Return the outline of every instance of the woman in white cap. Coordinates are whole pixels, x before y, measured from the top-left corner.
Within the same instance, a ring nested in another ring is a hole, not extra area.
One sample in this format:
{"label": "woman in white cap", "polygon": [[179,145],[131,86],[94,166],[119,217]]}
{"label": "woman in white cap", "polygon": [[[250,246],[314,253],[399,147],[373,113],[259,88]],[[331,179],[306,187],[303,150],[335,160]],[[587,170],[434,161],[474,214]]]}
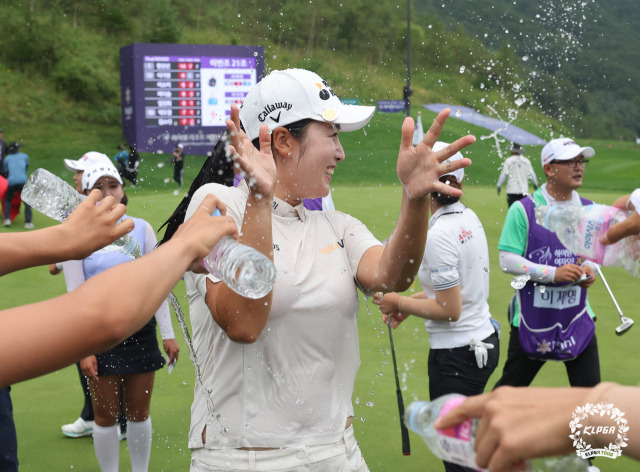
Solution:
{"label": "woman in white cap", "polygon": [[[151,448],[152,428],[149,414],[151,394],[153,389],[155,371],[163,367],[165,361],[158,347],[156,336],[156,317],[158,322],[163,340],[163,346],[169,357],[169,365],[177,360],[179,347],[175,340],[168,305],[164,302],[154,317],[143,328],[117,346],[105,352],[84,358],[81,362],[82,371],[89,381],[95,418],[93,433],[94,448],[102,472],[118,471],[119,451],[117,424],[122,399],[128,424],[127,437],[133,472],[147,471]],[[69,291],[81,285],[84,281],[114,266],[132,260],[131,256],[117,252],[97,252],[81,261],[70,261],[64,266]],[[82,178],[82,186],[85,193],[93,189],[100,189],[103,198],[110,196],[114,197],[116,204],[124,202],[126,198],[121,177],[112,163],[100,162],[85,169]],[[136,223],[131,235],[140,245],[142,254],[150,253],[156,245],[155,233],[147,222],[138,218],[130,218]]]}
{"label": "woman in white cap", "polygon": [[[499,339],[492,323],[488,302],[489,290],[489,255],[487,241],[482,224],[474,212],[459,201],[459,197],[433,192],[430,202],[431,217],[429,223],[429,233],[418,277],[423,290],[410,296],[403,296],[397,293],[375,293],[374,300],[383,314],[383,321],[395,328],[411,314],[424,319],[430,346],[428,361],[429,393],[432,400],[449,393],[457,393],[469,396],[483,393],[486,383],[498,364],[499,354]],[[459,169],[439,178],[452,187],[461,189],[465,170]],[[472,470],[444,461],[446,472]],[[434,150],[444,149],[449,145],[439,141],[433,146]],[[459,152],[447,160],[452,161],[463,159]]]}
{"label": "woman in white cap", "polygon": [[204,384],[196,383],[189,439],[192,454],[191,471],[250,470],[368,471],[352,432],[353,409],[351,399],[360,359],[357,333],[358,287],[369,294],[383,289],[406,290],[417,271],[426,236],[429,193],[436,191],[460,196],[461,192],[437,180],[442,173],[469,165],[468,159],[445,165],[439,163],[475,140],[470,136],[460,139],[443,151],[431,151],[448,113],[441,113],[419,146],[412,147],[413,119],[405,119],[396,170],[404,191],[397,226],[386,245],[382,245],[359,220],[338,211],[306,211],[302,199],[327,196],[336,167],[345,157],[338,132],[358,130],[370,121],[375,107],[343,105],[325,80],[314,73],[299,68],[272,72],[248,92],[240,111],[234,104],[227,124],[232,142],[231,151],[248,177],[235,188],[210,183],[195,191],[185,217],[193,215],[205,195],[211,192],[225,204],[228,213],[242,230],[241,240],[274,260],[278,276],[272,293],[257,301],[241,297],[212,275],[185,274],[195,350]]}

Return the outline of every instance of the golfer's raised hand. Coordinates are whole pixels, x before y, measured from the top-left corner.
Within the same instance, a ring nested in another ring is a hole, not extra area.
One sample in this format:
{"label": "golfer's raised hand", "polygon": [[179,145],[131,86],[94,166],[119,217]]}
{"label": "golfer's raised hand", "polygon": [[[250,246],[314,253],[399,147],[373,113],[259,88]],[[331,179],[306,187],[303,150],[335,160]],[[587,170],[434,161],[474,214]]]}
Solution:
{"label": "golfer's raised hand", "polygon": [[87,257],[97,250],[106,246],[132,230],[134,227],[134,223],[130,218],[117,225],[118,220],[125,214],[126,208],[123,204],[115,204],[114,197],[108,196],[101,200],[102,196],[100,190],[94,189],[88,196],[69,216],[58,228],[68,234],[69,248],[69,257],[63,260],[78,260]]}
{"label": "golfer's raised hand", "polygon": [[396,169],[399,178],[409,198],[422,198],[435,191],[454,196],[462,196],[462,191],[439,181],[439,177],[460,168],[464,168],[472,163],[468,158],[457,160],[452,163],[442,164],[446,159],[475,141],[475,137],[469,134],[437,152],[433,152],[432,148],[439,136],[450,111],[449,109],[444,109],[438,115],[420,143],[414,147],[412,141],[414,130],[414,122],[412,118],[406,118],[402,126],[402,137]]}
{"label": "golfer's raised hand", "polygon": [[239,109],[236,105],[231,105],[231,119],[225,121],[230,134],[232,156],[235,162],[248,177],[249,186],[254,194],[260,194],[271,199],[275,188],[276,176],[276,167],[271,148],[271,138],[267,125],[263,125],[260,129],[259,135],[260,149],[256,149],[240,126]]}

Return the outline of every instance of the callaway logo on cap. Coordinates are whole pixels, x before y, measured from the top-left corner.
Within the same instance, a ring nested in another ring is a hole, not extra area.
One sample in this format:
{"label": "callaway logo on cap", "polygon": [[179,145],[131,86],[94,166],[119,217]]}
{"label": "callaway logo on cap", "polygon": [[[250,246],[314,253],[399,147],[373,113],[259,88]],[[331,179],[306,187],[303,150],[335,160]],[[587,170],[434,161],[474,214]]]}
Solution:
{"label": "callaway logo on cap", "polygon": [[264,78],[250,90],[243,103],[240,113],[241,122],[249,139],[254,141],[259,135],[259,128],[265,124],[269,126],[269,131],[301,120],[308,119],[339,124],[342,131],[352,131],[364,127],[372,117],[375,107],[369,106],[343,105],[327,82],[314,73],[303,69],[288,69],[281,71],[274,71]]}

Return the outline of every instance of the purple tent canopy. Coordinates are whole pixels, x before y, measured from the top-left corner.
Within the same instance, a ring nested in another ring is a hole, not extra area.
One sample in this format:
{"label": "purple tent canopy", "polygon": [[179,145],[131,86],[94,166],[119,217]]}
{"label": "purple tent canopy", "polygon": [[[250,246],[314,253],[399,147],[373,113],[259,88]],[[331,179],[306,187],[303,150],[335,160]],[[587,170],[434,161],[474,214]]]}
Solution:
{"label": "purple tent canopy", "polygon": [[437,113],[446,108],[450,108],[451,112],[450,116],[478,126],[486,128],[493,131],[498,131],[499,134],[511,142],[517,143],[521,145],[545,145],[547,141],[512,124],[498,119],[483,115],[468,107],[463,106],[439,104],[429,104],[423,106],[426,108]]}

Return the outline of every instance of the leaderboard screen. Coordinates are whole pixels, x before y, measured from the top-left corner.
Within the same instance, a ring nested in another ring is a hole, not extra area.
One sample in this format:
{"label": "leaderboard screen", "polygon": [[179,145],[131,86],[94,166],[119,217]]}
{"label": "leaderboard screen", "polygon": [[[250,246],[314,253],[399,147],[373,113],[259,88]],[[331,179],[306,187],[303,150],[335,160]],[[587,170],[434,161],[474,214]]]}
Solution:
{"label": "leaderboard screen", "polygon": [[229,117],[231,104],[241,104],[251,87],[261,79],[264,73],[264,55],[262,46],[232,46],[135,43],[120,49],[122,112],[123,131],[125,138],[143,152],[171,152],[177,143],[183,144],[186,153],[204,155],[211,150],[225,128],[224,122]]}

